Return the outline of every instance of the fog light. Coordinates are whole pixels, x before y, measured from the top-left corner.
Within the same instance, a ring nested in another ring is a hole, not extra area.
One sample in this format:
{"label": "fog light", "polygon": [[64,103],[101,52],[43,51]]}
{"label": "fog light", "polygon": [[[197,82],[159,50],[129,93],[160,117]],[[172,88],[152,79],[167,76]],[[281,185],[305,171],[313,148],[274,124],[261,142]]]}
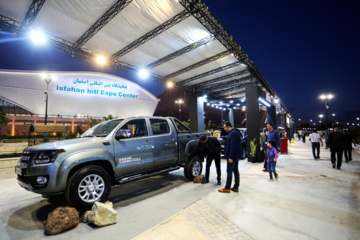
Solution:
{"label": "fog light", "polygon": [[45,177],[40,176],[38,177],[37,178],[37,183],[39,184],[43,184],[47,183],[47,178]]}

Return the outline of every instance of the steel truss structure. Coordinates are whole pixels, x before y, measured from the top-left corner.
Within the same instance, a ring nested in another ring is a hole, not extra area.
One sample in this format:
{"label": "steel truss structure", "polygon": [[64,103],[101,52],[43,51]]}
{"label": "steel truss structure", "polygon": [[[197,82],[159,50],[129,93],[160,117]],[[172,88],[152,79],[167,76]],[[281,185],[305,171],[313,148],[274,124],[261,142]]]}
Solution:
{"label": "steel truss structure", "polygon": [[150,64],[149,64],[144,68],[148,69],[151,69],[156,67],[171,60],[184,54],[209,43],[215,39],[213,35],[211,35],[198,41],[168,55]]}
{"label": "steel truss structure", "polygon": [[170,79],[174,77],[182,74],[207,64],[217,60],[226,56],[230,54],[230,52],[229,51],[225,51],[205,59],[194,64],[179,70],[175,72],[164,77],[163,79],[166,80]]}
{"label": "steel truss structure", "polygon": [[241,64],[238,62],[234,62],[234,63],[223,66],[219,68],[212,70],[209,71],[184,80],[181,80],[179,83],[179,85],[185,85],[189,83],[190,82],[200,79],[204,77],[206,77],[210,75],[217,74],[215,73],[221,72],[225,70],[230,69],[239,65]]}
{"label": "steel truss structure", "polygon": [[138,47],[143,44],[152,39],[158,35],[164,32],[175,25],[189,17],[191,14],[185,10],[175,16],[146,34],[133,42],[116,53],[112,56],[113,60],[121,57]]}
{"label": "steel truss structure", "polygon": [[[163,84],[175,77],[232,54],[238,61],[177,82],[175,80],[175,87],[195,93],[217,93],[216,88],[220,89],[216,84],[222,83],[221,88],[222,93],[215,96],[216,97],[222,96],[223,98],[230,97],[233,90],[243,91],[243,88],[248,85],[257,83],[267,91],[271,95],[276,97],[277,95],[270,85],[265,79],[253,63],[233,38],[210,12],[205,4],[198,0],[177,0],[186,9],[128,45],[114,54],[108,63],[111,68],[126,72],[137,73],[138,68],[130,64],[121,61],[120,58],[135,49],[189,17],[192,16],[206,28],[211,34],[210,36],[200,40],[153,62],[147,65],[146,68],[152,69],[186,53],[192,51],[217,39],[227,50],[217,54],[165,76],[161,76],[151,72],[151,77],[157,82]],[[132,0],[118,0],[74,43],[56,36],[52,36],[50,40],[52,44],[56,49],[74,56],[89,60],[95,58],[95,52],[82,46],[87,42],[108,23],[132,2]],[[20,22],[0,14],[0,30],[21,34],[25,30],[30,28],[35,19],[45,2],[45,0],[33,0],[29,9],[23,22]],[[237,66],[240,64],[245,64],[247,70],[231,74],[199,83],[191,85],[192,82]],[[242,76],[244,77],[230,80],[227,79]]]}
{"label": "steel truss structure", "polygon": [[106,13],[101,16],[84,34],[77,40],[73,46],[73,50],[75,50],[82,46],[89,40],[100,30],[109,22],[116,16],[128,5],[133,1],[131,0],[118,0],[111,8],[106,11]]}
{"label": "steel truss structure", "polygon": [[33,0],[26,15],[24,20],[23,21],[21,25],[21,28],[25,29],[30,27],[38,14],[40,11],[45,2],[45,0]]}

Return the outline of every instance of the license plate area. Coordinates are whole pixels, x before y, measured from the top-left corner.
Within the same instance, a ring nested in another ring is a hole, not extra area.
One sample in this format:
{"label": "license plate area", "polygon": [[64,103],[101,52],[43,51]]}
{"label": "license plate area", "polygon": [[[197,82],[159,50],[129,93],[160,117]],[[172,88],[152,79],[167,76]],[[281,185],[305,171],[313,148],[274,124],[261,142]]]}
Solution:
{"label": "license plate area", "polygon": [[15,168],[15,173],[18,175],[22,176],[23,174],[22,168],[16,167]]}

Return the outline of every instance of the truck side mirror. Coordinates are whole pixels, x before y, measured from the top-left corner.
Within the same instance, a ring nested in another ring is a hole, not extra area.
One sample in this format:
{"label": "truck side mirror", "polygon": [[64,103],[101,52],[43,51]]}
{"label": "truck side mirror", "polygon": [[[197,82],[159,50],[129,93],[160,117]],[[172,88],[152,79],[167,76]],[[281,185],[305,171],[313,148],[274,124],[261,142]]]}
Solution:
{"label": "truck side mirror", "polygon": [[126,138],[130,138],[131,136],[130,130],[128,129],[121,129],[116,133],[115,138],[117,140],[118,140]]}

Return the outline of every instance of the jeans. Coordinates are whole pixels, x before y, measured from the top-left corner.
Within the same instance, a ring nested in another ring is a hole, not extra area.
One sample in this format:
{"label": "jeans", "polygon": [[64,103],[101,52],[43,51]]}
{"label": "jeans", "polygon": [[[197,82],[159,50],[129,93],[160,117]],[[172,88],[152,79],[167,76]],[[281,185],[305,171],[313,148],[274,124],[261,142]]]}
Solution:
{"label": "jeans", "polygon": [[221,180],[221,176],[220,159],[220,155],[218,154],[211,154],[207,156],[206,161],[206,166],[205,179],[208,180],[209,180],[209,176],[210,168],[211,165],[213,160],[215,161],[215,164],[217,172],[217,180],[219,181]]}
{"label": "jeans", "polygon": [[[315,159],[319,158],[320,152],[320,143],[318,142],[312,142],[312,149],[313,155]],[[317,151],[317,156],[315,153],[315,148]]]}
{"label": "jeans", "polygon": [[[342,161],[343,149],[335,148],[331,148],[331,161],[334,166],[336,163],[336,159],[337,161],[337,166],[336,166],[339,170],[342,164]],[[337,155],[337,160],[335,155],[335,154]]]}
{"label": "jeans", "polygon": [[229,189],[231,188],[232,178],[232,174],[234,173],[235,182],[234,184],[234,188],[238,188],[240,184],[240,176],[238,168],[238,165],[239,159],[233,159],[233,162],[231,163],[229,163],[229,159],[227,159],[227,179],[225,187],[225,189]]}
{"label": "jeans", "polygon": [[276,169],[275,171],[276,163],[277,162],[267,162],[268,168],[267,166],[269,173],[270,179],[273,179],[273,177],[272,173],[274,173],[275,177],[277,176]]}

